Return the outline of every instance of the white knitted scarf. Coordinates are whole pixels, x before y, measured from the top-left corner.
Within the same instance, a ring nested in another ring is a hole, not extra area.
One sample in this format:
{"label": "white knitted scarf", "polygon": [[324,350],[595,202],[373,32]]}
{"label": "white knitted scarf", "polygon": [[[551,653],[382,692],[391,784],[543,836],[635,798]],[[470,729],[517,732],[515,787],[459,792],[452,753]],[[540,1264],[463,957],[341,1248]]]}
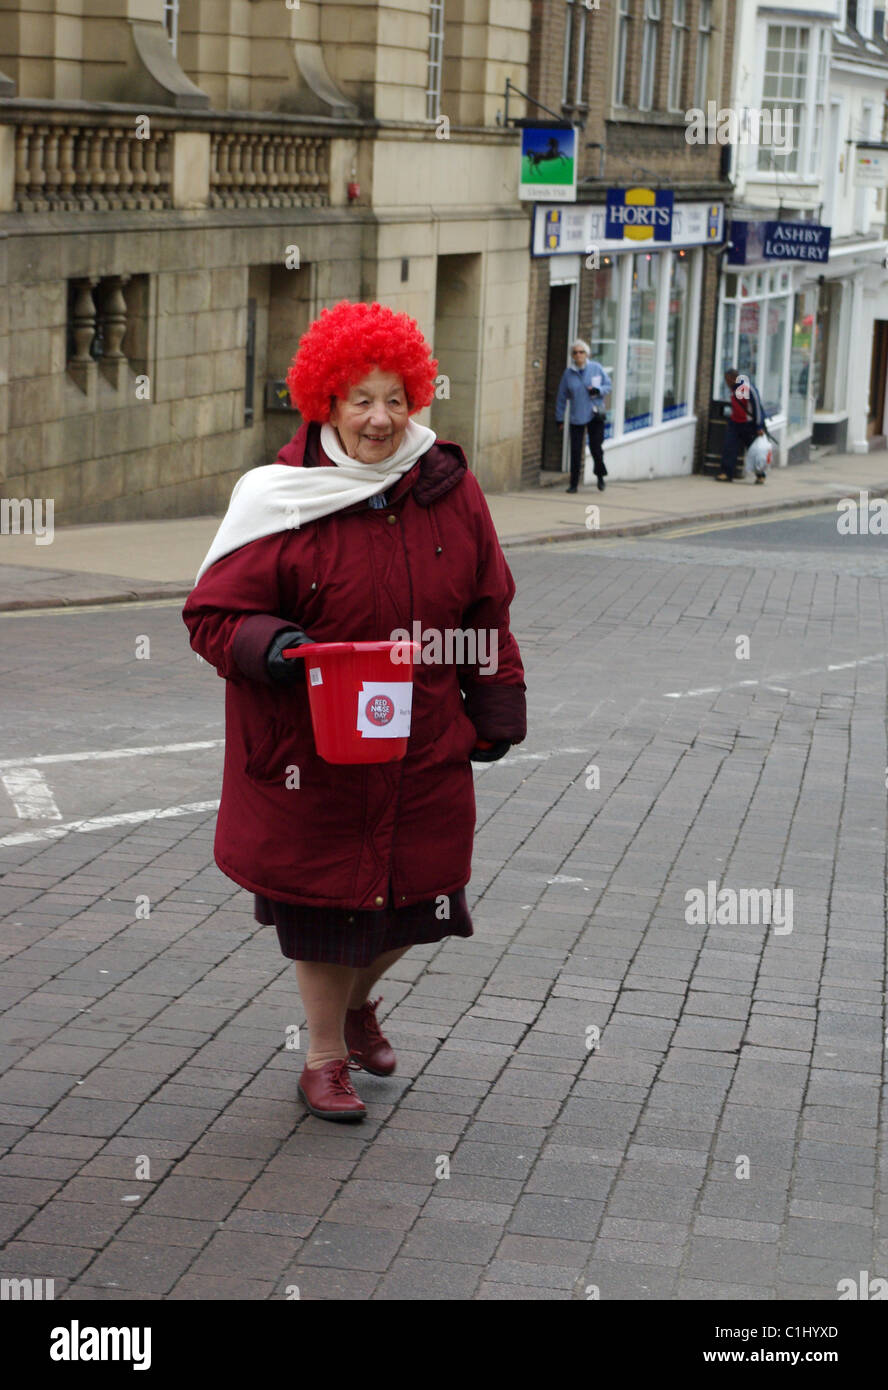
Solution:
{"label": "white knitted scarf", "polygon": [[409,419],[403,441],[393,455],[377,464],[370,465],[359,462],[345,453],[334,428],[329,423],[322,426],[320,439],[323,450],[335,467],[299,467],[277,463],[253,468],[241,477],[234,486],[227,511],[196,577],[197,583],[209,567],[219,559],[259,538],[288,529],[294,529],[382,492],[410,469],[435,441],[436,432]]}

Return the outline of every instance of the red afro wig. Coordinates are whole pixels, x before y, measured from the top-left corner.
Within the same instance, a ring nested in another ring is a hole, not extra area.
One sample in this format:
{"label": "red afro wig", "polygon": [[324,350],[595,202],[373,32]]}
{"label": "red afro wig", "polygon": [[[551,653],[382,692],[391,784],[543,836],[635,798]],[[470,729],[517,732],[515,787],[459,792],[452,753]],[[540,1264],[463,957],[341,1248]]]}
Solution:
{"label": "red afro wig", "polygon": [[430,348],[415,320],[378,303],[367,304],[342,301],[331,309],[324,309],[300,340],[286,379],[293,403],[306,421],[328,422],[332,398],[343,396],[375,368],[402,376],[411,415],[430,404],[433,398],[438,362],[432,358]]}

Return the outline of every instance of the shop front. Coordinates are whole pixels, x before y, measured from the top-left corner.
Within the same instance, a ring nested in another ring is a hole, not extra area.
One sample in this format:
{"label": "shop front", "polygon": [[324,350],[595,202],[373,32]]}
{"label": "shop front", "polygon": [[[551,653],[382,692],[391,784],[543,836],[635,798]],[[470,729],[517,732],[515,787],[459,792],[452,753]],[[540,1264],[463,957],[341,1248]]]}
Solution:
{"label": "shop front", "polygon": [[590,343],[592,357],[604,366],[613,380],[605,438],[607,469],[614,478],[636,479],[692,472],[697,424],[695,388],[706,247],[719,246],[723,239],[724,215],[722,203],[673,202],[671,193],[646,189],[610,189],[605,204],[535,205],[532,254],[549,260],[548,352],[543,450],[544,469],[566,469],[566,438],[554,429],[554,398],[562,372],[568,366],[570,342],[577,336]]}
{"label": "shop front", "polygon": [[727,263],[720,285],[714,396],[727,402],[729,394],[723,375],[731,366],[750,376],[759,391],[772,434],[779,444],[779,463],[801,461],[809,456],[817,408],[823,409],[828,379],[822,334],[825,330],[824,309],[836,309],[836,322],[829,318],[835,353],[840,331],[838,321],[841,300],[823,300],[819,292],[829,258],[830,229],[809,222],[738,222],[730,225]]}

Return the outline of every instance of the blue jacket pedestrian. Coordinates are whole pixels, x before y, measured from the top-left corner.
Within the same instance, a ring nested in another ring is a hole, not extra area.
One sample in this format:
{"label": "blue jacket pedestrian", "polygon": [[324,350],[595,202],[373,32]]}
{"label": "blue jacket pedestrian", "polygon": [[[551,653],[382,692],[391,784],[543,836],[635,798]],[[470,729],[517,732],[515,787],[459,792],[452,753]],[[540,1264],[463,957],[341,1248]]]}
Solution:
{"label": "blue jacket pedestrian", "polygon": [[[566,405],[570,400],[570,421],[572,425],[586,425],[595,415],[605,415],[604,398],[612,392],[612,381],[605,368],[598,361],[582,359],[584,364],[580,366],[575,362],[565,370],[560,383],[555,406],[556,423],[563,423]],[[596,387],[597,395],[590,394],[589,387]]]}

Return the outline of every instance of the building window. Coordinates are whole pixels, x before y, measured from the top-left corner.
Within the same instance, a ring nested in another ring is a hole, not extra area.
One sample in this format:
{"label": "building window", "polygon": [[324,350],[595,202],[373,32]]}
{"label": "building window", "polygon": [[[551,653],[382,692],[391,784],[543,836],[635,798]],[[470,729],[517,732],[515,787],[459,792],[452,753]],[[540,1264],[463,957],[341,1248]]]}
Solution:
{"label": "building window", "polygon": [[164,22],[169,38],[173,54],[177,55],[180,0],[164,0]]}
{"label": "building window", "polygon": [[791,152],[779,157],[779,164],[771,147],[763,146],[758,151],[758,170],[770,170],[775,167],[784,172],[799,173],[804,166],[799,155],[804,132],[809,74],[810,30],[794,25],[768,24],[764,65],[762,106],[773,110],[779,108],[788,124],[791,141]]}
{"label": "building window", "polygon": [[661,0],[644,0],[644,20],[642,44],[641,71],[639,101],[639,109],[646,110],[653,109],[656,87],[657,59],[658,40],[661,16]]}
{"label": "building window", "polygon": [[629,47],[629,38],[631,21],[630,0],[618,0],[618,24],[614,92],[614,105],[619,106],[626,106],[627,84],[627,70]]}
{"label": "building window", "polygon": [[[620,273],[617,258],[605,256],[599,269],[591,271],[593,304],[591,322],[588,333],[592,359],[604,367],[613,382],[617,364],[617,338],[619,318]],[[605,429],[605,438],[612,437],[612,421],[608,420]]]}
{"label": "building window", "polygon": [[813,114],[808,163],[808,172],[812,175],[819,174],[822,155],[823,133],[825,114],[827,72],[829,53],[829,37],[827,29],[821,29],[818,36],[817,49],[817,65],[814,80],[814,93]]}
{"label": "building window", "polygon": [[633,256],[630,296],[629,333],[626,379],[624,434],[650,426],[653,421],[653,387],[655,359],[657,312],[661,281],[662,255],[642,252]]}
{"label": "building window", "polygon": [[817,285],[801,289],[794,296],[792,332],[790,358],[789,420],[791,429],[804,430],[809,428],[812,401],[809,382],[815,334],[815,318],[817,298]]}
{"label": "building window", "polygon": [[582,0],[566,0],[566,18],[562,82],[562,105],[567,106],[577,106],[585,104],[585,61],[587,9]]}
{"label": "building window", "polygon": [[430,17],[427,89],[426,93],[427,103],[426,115],[429,120],[437,121],[441,114],[441,106],[444,24],[444,0],[430,0]]}
{"label": "building window", "polygon": [[723,379],[725,371],[732,367],[749,374],[759,389],[766,417],[782,413],[785,384],[787,339],[790,325],[791,297],[790,273],[784,269],[743,273],[725,276],[720,360],[721,376],[712,386],[726,400],[729,393]]}
{"label": "building window", "polygon": [[691,288],[691,253],[681,250],[672,255],[671,277],[666,336],[666,350],[661,417],[665,421],[682,417],[689,413],[688,370],[690,345],[691,319],[689,311]]}
{"label": "building window", "polygon": [[682,96],[687,27],[687,0],[673,0],[669,72],[668,107],[669,111],[684,111]]}
{"label": "building window", "polygon": [[694,105],[701,109],[705,108],[707,97],[707,89],[709,74],[709,60],[712,26],[712,10],[713,0],[700,0],[698,14],[698,29],[694,89]]}
{"label": "building window", "polygon": [[857,0],[855,26],[862,37],[870,40],[873,36],[873,0]]}

